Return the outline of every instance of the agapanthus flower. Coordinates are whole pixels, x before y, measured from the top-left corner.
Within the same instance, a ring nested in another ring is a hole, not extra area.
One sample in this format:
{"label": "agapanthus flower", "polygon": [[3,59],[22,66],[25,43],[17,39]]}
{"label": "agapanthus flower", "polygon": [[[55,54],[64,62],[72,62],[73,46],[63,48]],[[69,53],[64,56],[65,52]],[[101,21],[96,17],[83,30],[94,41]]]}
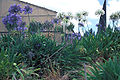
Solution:
{"label": "agapanthus flower", "polygon": [[70,19],[70,16],[66,16],[66,19]]}
{"label": "agapanthus flower", "polygon": [[24,12],[24,14],[30,14],[31,13],[32,15],[32,8],[28,5],[26,5],[23,10]]}
{"label": "agapanthus flower", "polygon": [[73,33],[72,35],[72,39],[76,39],[80,40],[81,38],[81,34],[79,33]]}
{"label": "agapanthus flower", "polygon": [[2,19],[3,24],[6,25],[7,25],[9,19],[8,15],[3,18]]}
{"label": "agapanthus flower", "polygon": [[87,30],[84,34],[84,36],[89,36],[89,32]]}
{"label": "agapanthus flower", "polygon": [[28,29],[27,27],[22,27],[18,26],[16,30],[19,31],[24,31]]}
{"label": "agapanthus flower", "polygon": [[68,35],[68,39],[71,39],[71,35]]}
{"label": "agapanthus flower", "polygon": [[83,27],[85,25],[82,23],[78,23],[78,25]]}
{"label": "agapanthus flower", "polygon": [[78,34],[78,40],[82,39],[81,38],[81,34],[79,32]]}
{"label": "agapanthus flower", "polygon": [[65,16],[65,14],[63,13],[58,13],[57,18],[63,20]]}
{"label": "agapanthus flower", "polygon": [[22,21],[19,23],[19,27],[25,27],[26,23]]}
{"label": "agapanthus flower", "polygon": [[118,21],[120,18],[120,12],[114,12],[116,13],[112,13],[110,16],[110,19],[113,21]]}
{"label": "agapanthus flower", "polygon": [[102,27],[102,25],[100,24],[96,24],[97,27]]}
{"label": "agapanthus flower", "polygon": [[8,17],[8,23],[12,25],[15,24],[19,24],[20,21],[21,23],[21,16],[17,14],[9,14]]}
{"label": "agapanthus flower", "polygon": [[6,16],[2,19],[2,21],[5,25],[10,24],[10,25],[19,24],[17,23],[21,22],[21,16],[17,14],[10,14]]}
{"label": "agapanthus flower", "polygon": [[98,9],[95,13],[95,15],[100,16],[105,14],[105,11],[103,10]]}
{"label": "agapanthus flower", "polygon": [[18,4],[19,5],[13,4],[15,5],[11,5],[8,11],[10,14],[19,13],[19,12],[22,13],[22,8],[20,6],[22,5]]}
{"label": "agapanthus flower", "polygon": [[77,36],[77,34],[75,33],[72,34],[72,39],[75,39]]}
{"label": "agapanthus flower", "polygon": [[71,40],[71,34],[65,34],[65,39],[67,40]]}
{"label": "agapanthus flower", "polygon": [[119,30],[120,32],[120,26],[116,28],[118,29],[116,30]]}
{"label": "agapanthus flower", "polygon": [[72,33],[72,36],[77,36],[77,34],[76,33]]}
{"label": "agapanthus flower", "polygon": [[55,18],[51,21],[54,25],[54,23],[58,24],[59,23],[59,19],[57,18]]}
{"label": "agapanthus flower", "polygon": [[25,27],[26,23],[24,22],[20,22],[17,28],[18,31],[23,31],[27,30],[27,27]]}
{"label": "agapanthus flower", "polygon": [[99,25],[100,24],[96,24],[97,28]]}
{"label": "agapanthus flower", "polygon": [[82,15],[87,16],[88,16],[88,12],[86,11],[84,11],[83,10]]}

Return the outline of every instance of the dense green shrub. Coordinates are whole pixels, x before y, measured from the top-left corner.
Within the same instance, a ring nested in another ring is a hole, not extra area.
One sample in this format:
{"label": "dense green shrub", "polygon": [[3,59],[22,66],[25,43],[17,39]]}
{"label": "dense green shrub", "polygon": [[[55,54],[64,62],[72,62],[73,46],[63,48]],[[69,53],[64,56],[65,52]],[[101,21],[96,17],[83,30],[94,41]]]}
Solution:
{"label": "dense green shrub", "polygon": [[42,26],[44,29],[45,30],[51,30],[54,26],[52,22],[53,21],[47,21],[49,20],[45,21],[42,25]]}
{"label": "dense green shrub", "polygon": [[[80,39],[79,40],[77,36],[74,40],[74,37],[62,44],[58,45],[56,45],[56,42],[52,41],[52,40],[40,35],[41,34],[33,34],[17,33],[5,35],[2,35],[0,39],[0,51],[2,51],[2,49],[10,51],[11,55],[16,54],[17,54],[18,57],[19,53],[22,57],[22,59],[20,59],[15,63],[27,63],[27,66],[30,67],[41,68],[40,71],[36,71],[39,73],[41,73],[43,74],[44,69],[48,68],[49,67],[51,62],[57,62],[57,66],[58,64],[62,69],[62,73],[71,71],[80,70],[82,67],[83,69],[82,64],[85,62],[89,62],[94,61],[94,63],[97,59],[102,57],[107,60],[108,58],[113,56],[116,55],[120,55],[119,51],[120,47],[120,31],[115,30],[114,33],[111,28],[107,28],[106,31],[107,32],[102,32],[96,35],[90,31],[82,37],[80,35]],[[58,50],[62,47],[63,47],[59,52]],[[51,56],[52,54],[52,58]],[[13,64],[12,62],[11,64]]]}
{"label": "dense green shrub", "polygon": [[120,47],[120,31],[117,31],[117,30],[113,32],[112,29],[108,28],[107,27],[106,32],[102,32],[98,34],[95,35],[90,33],[89,32],[88,36],[83,37],[83,40],[82,38],[79,44],[78,45],[80,49],[81,45],[85,51],[86,52],[82,52],[83,57],[84,56],[88,56],[93,60],[95,61],[98,57],[105,57],[103,58],[108,59],[110,57],[114,55],[119,55],[119,52],[118,54]]}
{"label": "dense green shrub", "polygon": [[[14,55],[16,53],[20,54],[18,53],[21,53],[23,57],[23,59],[22,59],[18,62],[23,62],[28,64],[29,67],[32,67],[30,66],[37,68],[42,68],[41,70],[46,67],[50,65],[47,64],[49,60],[45,61],[45,60],[60,48],[59,45],[57,47],[56,42],[53,41],[49,39],[44,36],[42,36],[39,34],[26,35],[28,36],[26,37],[23,36],[25,35],[11,35],[7,34],[9,35],[3,35],[0,40],[0,50],[3,46],[4,49],[8,49],[13,50]],[[54,57],[57,55],[54,55],[51,60],[54,61]]]}
{"label": "dense green shrub", "polygon": [[41,23],[36,21],[32,21],[31,23],[30,21],[28,32],[33,33],[35,33],[39,31],[39,30],[43,30],[43,27]]}
{"label": "dense green shrub", "polygon": [[[21,59],[23,59],[23,56],[20,54],[14,53],[14,50],[10,51],[12,50],[8,49],[4,50],[4,48],[2,48],[0,54],[0,80],[4,80],[15,79],[23,79],[24,80],[29,79],[38,78],[39,75],[35,72],[41,69],[38,68],[30,67],[23,62],[21,62]],[[30,76],[33,75],[35,76]]]}
{"label": "dense green shrub", "polygon": [[0,80],[3,80],[12,79],[13,75],[14,72],[15,74],[16,70],[16,69],[13,64],[15,63],[19,63],[19,62],[22,57],[20,53],[19,55],[15,53],[12,53],[12,51],[6,49],[5,51],[2,47],[0,54]]}
{"label": "dense green shrub", "polygon": [[42,66],[46,63],[43,63],[44,61],[56,51],[59,49],[59,45],[58,47],[55,42],[49,39],[44,37],[45,36],[41,36],[38,34],[34,34],[36,35],[32,35],[25,39],[25,42],[22,44],[24,44],[23,48],[24,56],[26,56],[26,59],[31,59],[32,57],[32,62],[34,63],[31,63],[32,65],[37,66]]}
{"label": "dense green shrub", "polygon": [[89,74],[88,75],[88,80],[120,80],[120,57],[114,56],[113,59],[113,61],[110,57],[108,61],[106,59],[105,63],[102,63],[92,64],[93,68],[90,68],[90,71],[93,73]]}
{"label": "dense green shrub", "polygon": [[81,64],[85,62],[90,62],[92,61],[97,62],[95,61],[101,58],[103,58],[107,60],[108,58],[113,56],[115,55],[119,55],[120,43],[120,34],[119,34],[120,32],[116,30],[117,31],[113,32],[112,29],[108,28],[107,27],[106,32],[102,32],[98,34],[95,35],[94,33],[90,31],[90,32],[79,40],[78,39],[74,39],[72,42],[72,44],[70,44],[67,46],[62,50],[58,59],[60,62],[60,64],[63,69],[63,70],[67,71],[72,70],[78,70],[82,67],[79,67],[83,65]]}
{"label": "dense green shrub", "polygon": [[58,31],[63,32],[63,27],[59,25],[56,25],[55,30]]}
{"label": "dense green shrub", "polygon": [[82,61],[80,55],[81,57],[81,55],[78,49],[77,50],[77,46],[75,44],[71,45],[73,44],[70,44],[64,48],[61,52],[59,58],[60,56],[59,61],[60,59],[60,64],[63,70],[67,71],[71,70],[75,70],[80,69],[80,67],[82,64],[81,65]]}

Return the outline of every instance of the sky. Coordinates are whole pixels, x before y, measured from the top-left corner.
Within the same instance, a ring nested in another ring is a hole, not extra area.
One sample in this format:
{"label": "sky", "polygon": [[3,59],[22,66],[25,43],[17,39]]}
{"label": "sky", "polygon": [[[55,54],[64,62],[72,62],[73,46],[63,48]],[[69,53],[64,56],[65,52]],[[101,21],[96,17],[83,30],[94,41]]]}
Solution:
{"label": "sky", "polygon": [[[69,12],[73,12],[71,13],[76,14],[78,12],[83,11],[87,11],[89,13],[88,18],[88,24],[89,28],[91,28],[95,31],[97,31],[97,27],[95,26],[99,21],[99,17],[95,15],[95,11],[99,9],[102,9],[104,1],[105,0],[20,0],[23,1],[27,2],[43,7],[59,12],[67,12],[65,13]],[[109,16],[114,12],[119,11],[120,11],[120,0],[107,0],[107,21],[109,21]],[[78,26],[77,28],[78,22],[76,20],[72,20],[72,21],[75,25],[76,26],[74,30],[75,30],[76,33],[78,30]],[[111,22],[107,22],[109,23]],[[87,27],[86,29],[88,29]]]}

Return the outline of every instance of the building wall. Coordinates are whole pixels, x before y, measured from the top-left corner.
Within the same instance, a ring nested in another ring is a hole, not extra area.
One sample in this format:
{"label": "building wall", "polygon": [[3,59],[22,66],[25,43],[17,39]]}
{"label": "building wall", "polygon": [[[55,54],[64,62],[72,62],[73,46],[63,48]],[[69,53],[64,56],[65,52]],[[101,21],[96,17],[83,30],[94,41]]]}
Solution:
{"label": "building wall", "polygon": [[[34,20],[42,22],[42,23],[46,21],[47,19],[49,21],[53,19],[54,17],[55,19],[55,17],[57,13],[57,12],[51,10],[41,7],[40,7],[33,5],[29,4],[31,8],[33,9],[33,13],[31,14],[30,15],[30,20],[31,22],[34,18]],[[25,5],[28,5],[28,3],[22,2],[23,1],[13,0],[0,0],[0,32],[3,31],[7,31],[2,23],[2,18],[4,15],[5,17],[7,13],[8,15],[8,10],[10,6],[10,5],[17,4],[21,4],[21,6],[23,9]],[[21,14],[23,21],[26,21],[24,22],[29,23],[28,16],[29,15],[24,15],[24,13]]]}
{"label": "building wall", "polygon": [[[5,14],[7,14],[7,5],[6,1],[8,0],[0,0],[0,32],[6,32],[7,30],[2,23],[2,19]],[[4,14],[4,15],[3,16],[3,14]]]}
{"label": "building wall", "polygon": [[[39,7],[33,6],[35,5],[31,5],[29,6],[33,9],[33,13],[31,14],[30,15],[30,20],[34,19],[35,20],[42,22],[45,22],[47,20],[53,20],[51,19],[55,18],[56,14],[57,13],[46,9],[44,9]],[[28,16],[26,14],[25,16],[23,12],[22,17],[23,15],[23,21],[24,19],[27,23],[28,21]],[[27,4],[22,2],[16,1],[17,4],[21,4],[22,6],[23,9],[26,4],[27,6]]]}

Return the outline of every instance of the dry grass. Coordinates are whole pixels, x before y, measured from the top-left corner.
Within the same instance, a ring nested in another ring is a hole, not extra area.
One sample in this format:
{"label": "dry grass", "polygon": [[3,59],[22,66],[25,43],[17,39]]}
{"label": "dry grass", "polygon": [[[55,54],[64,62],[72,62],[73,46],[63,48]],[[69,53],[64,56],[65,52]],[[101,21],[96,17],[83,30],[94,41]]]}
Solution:
{"label": "dry grass", "polygon": [[68,74],[64,74],[66,75],[61,76],[60,71],[60,69],[55,69],[51,66],[49,71],[45,72],[44,77],[45,80],[69,80]]}

